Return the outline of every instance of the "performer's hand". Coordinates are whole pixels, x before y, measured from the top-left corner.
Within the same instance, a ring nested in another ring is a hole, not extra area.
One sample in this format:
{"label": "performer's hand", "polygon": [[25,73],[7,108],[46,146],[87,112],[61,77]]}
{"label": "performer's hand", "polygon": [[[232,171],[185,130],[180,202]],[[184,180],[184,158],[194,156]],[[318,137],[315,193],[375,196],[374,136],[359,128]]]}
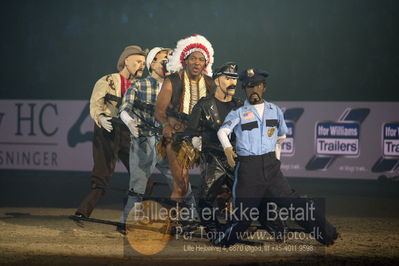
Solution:
{"label": "performer's hand", "polygon": [[168,125],[164,127],[162,133],[162,135],[166,138],[172,138],[172,136],[175,132],[175,131],[171,125]]}
{"label": "performer's hand", "polygon": [[230,167],[234,168],[236,164],[234,158],[238,157],[237,156],[237,154],[233,151],[233,147],[228,147],[224,149],[224,152],[226,156],[228,163]]}
{"label": "performer's hand", "polygon": [[202,145],[202,138],[200,137],[194,136],[196,137],[193,137],[191,142],[194,148],[200,151],[201,151]]}
{"label": "performer's hand", "polygon": [[133,119],[129,121],[127,125],[129,129],[132,136],[136,138],[139,137],[138,122],[137,118],[135,116]]}
{"label": "performer's hand", "polygon": [[281,143],[286,139],[286,135],[285,134],[281,136],[278,136],[276,143],[275,154],[276,154],[276,158],[279,160],[280,160],[281,150]]}
{"label": "performer's hand", "polygon": [[99,122],[102,128],[103,128],[109,132],[111,132],[113,128],[112,125],[111,121],[109,121],[113,118],[112,117],[101,114],[100,116],[99,114]]}

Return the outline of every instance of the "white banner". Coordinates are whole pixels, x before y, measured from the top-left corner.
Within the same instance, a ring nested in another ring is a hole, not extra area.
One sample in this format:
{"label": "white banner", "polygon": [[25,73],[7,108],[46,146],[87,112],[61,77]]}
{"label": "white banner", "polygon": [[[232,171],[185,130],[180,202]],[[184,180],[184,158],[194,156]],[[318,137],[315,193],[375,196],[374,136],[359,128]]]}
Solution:
{"label": "white banner", "polygon": [[375,179],[382,174],[392,175],[398,174],[399,160],[399,102],[276,102],[284,110],[284,116],[291,133],[287,135],[290,141],[287,149],[282,148],[282,166],[283,172],[286,176],[369,179]]}
{"label": "white banner", "polygon": [[[68,100],[0,100],[0,169],[50,170],[85,171],[91,171],[93,166],[92,151],[92,139],[94,122],[89,116],[88,101]],[[119,165],[118,170],[124,170],[123,166]]]}
{"label": "white banner", "polygon": [[[289,131],[286,142],[282,143],[282,170],[286,176],[375,179],[380,173],[397,174],[399,165],[399,102],[370,102],[276,102],[283,110]],[[70,100],[0,100],[0,169],[51,170],[82,171],[91,171],[93,165],[92,150],[93,122],[89,115],[88,101]],[[126,172],[122,164],[118,163],[117,172]],[[194,173],[199,173],[198,168]]]}

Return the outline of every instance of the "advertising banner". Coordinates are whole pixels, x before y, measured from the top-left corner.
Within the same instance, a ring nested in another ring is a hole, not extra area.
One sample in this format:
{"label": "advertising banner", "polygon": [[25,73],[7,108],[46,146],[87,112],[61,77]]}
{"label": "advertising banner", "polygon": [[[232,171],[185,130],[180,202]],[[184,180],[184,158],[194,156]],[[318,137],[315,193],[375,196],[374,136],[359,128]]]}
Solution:
{"label": "advertising banner", "polygon": [[88,101],[66,100],[0,100],[0,169],[43,170],[90,171],[93,167],[92,150],[92,141],[94,122],[89,115],[89,106]]}
{"label": "advertising banner", "polygon": [[399,151],[398,141],[399,131],[399,102],[275,102],[284,110],[284,115],[289,131],[287,139],[282,145],[282,168],[285,176],[308,177],[321,177],[367,179],[376,179],[381,173],[392,174],[398,173]]}
{"label": "advertising banner", "polygon": [[[282,170],[287,177],[311,177],[375,179],[381,174],[397,174],[399,165],[399,102],[274,102],[283,109],[288,129],[287,137],[282,146]],[[90,171],[93,165],[92,152],[93,120],[89,117],[89,101],[77,100],[0,100],[0,169],[43,170],[82,171]],[[117,172],[127,172],[119,162]]]}

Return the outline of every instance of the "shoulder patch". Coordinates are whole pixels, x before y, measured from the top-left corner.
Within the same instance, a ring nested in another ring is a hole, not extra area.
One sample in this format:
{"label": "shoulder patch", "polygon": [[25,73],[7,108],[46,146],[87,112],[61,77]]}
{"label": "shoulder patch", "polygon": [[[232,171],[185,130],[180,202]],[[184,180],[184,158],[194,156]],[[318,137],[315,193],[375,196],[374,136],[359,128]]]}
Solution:
{"label": "shoulder patch", "polygon": [[231,126],[232,122],[229,120],[230,121],[225,121],[222,126]]}

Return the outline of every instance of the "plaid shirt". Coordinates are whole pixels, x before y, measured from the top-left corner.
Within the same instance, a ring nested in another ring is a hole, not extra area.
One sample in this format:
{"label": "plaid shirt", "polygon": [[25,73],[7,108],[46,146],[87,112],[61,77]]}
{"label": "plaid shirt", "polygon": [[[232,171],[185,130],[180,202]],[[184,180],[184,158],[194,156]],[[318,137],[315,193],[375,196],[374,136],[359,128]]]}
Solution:
{"label": "plaid shirt", "polygon": [[[139,101],[145,104],[151,104],[155,106],[156,100],[158,94],[160,83],[150,76],[146,77],[146,78],[135,81],[129,88],[125,94],[123,98],[122,103],[119,109],[119,113],[123,111],[128,112],[131,117],[135,116],[132,112],[133,105],[134,101]],[[143,118],[151,124],[155,125],[154,114],[136,108],[134,111]],[[156,134],[153,130],[143,129],[139,127],[139,136],[152,136]],[[139,124],[146,125],[139,117]]]}

